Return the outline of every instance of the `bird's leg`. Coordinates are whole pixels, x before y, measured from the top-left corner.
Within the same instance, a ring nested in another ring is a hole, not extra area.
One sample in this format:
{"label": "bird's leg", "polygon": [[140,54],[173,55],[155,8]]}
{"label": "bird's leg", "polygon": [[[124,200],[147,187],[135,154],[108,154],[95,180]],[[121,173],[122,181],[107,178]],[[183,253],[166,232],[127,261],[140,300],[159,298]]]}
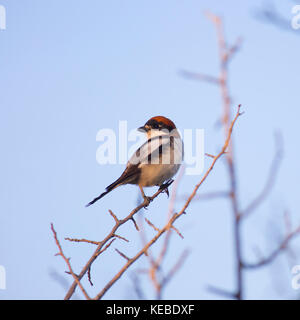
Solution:
{"label": "bird's leg", "polygon": [[149,205],[152,200],[150,197],[146,196],[143,190],[142,186],[139,185],[140,190],[143,198],[145,202],[146,202],[145,207]]}
{"label": "bird's leg", "polygon": [[161,186],[160,184],[159,190],[163,190],[163,192],[165,192],[169,198],[169,192],[168,188],[174,181],[175,180],[171,179],[169,180],[163,184]]}

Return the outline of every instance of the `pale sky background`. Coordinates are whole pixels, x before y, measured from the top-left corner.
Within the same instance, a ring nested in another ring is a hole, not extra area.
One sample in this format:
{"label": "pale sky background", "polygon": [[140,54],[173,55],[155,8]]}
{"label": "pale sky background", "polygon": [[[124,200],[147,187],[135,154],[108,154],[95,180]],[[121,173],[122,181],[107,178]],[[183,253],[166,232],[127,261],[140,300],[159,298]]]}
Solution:
{"label": "pale sky background", "polygon": [[[226,38],[232,43],[240,35],[245,41],[230,65],[230,88],[235,105],[241,103],[245,113],[239,120],[234,132],[238,169],[241,207],[245,207],[263,187],[274,152],[274,130],[281,130],[284,141],[284,158],[276,183],[268,199],[243,225],[244,260],[255,262],[257,247],[264,256],[275,248],[284,229],[283,211],[289,210],[294,228],[300,223],[299,206],[299,119],[300,31],[283,30],[255,18],[254,13],[263,6],[275,5],[279,13],[288,20],[292,19],[291,8],[297,2],[265,1],[129,0],[125,1],[23,0],[0,0],[6,9],[7,27],[0,32],[1,143],[0,226],[0,264],[6,268],[6,290],[0,290],[0,299],[62,299],[72,281],[61,258],[53,256],[57,251],[50,228],[53,222],[66,254],[70,259],[75,272],[79,272],[95,248],[88,244],[75,244],[64,241],[64,237],[86,238],[100,241],[110,229],[113,222],[108,213],[110,208],[122,219],[136,204],[139,190],[134,186],[119,188],[90,208],[83,207],[123,172],[124,165],[100,165],[96,162],[97,132],[104,127],[117,130],[119,120],[127,120],[129,130],[139,127],[153,115],[164,115],[172,119],[179,128],[203,128],[205,132],[205,152],[215,153],[222,144],[222,131],[215,126],[221,112],[219,89],[211,85],[182,78],[178,72],[183,69],[215,75],[218,71],[218,55],[215,29],[204,15],[205,9],[221,15],[225,19]],[[189,249],[190,253],[184,265],[168,285],[163,295],[164,299],[216,299],[221,298],[207,291],[207,284],[230,290],[235,287],[231,214],[225,199],[192,203],[186,214],[175,223],[184,236],[184,241],[175,235],[164,265],[166,271],[172,267],[184,249]],[[294,299],[300,294],[291,287],[291,266],[300,263],[300,237],[292,243],[294,259],[282,255],[271,266],[246,273],[244,286],[246,299]],[[120,230],[120,234],[130,239],[130,244],[117,240],[92,268],[93,288],[84,279],[83,283],[91,296],[96,295],[125,262],[113,249],[118,248],[131,257],[141,246],[140,238],[133,226],[129,224]],[[144,258],[134,265],[106,295],[105,299],[136,299],[131,276],[135,270],[147,267],[148,261]],[[227,180],[223,161],[219,161],[200,191],[206,192],[226,189]],[[168,201],[162,194],[140,217],[146,216],[158,226],[165,224]],[[178,195],[192,191],[201,176],[183,176]],[[154,298],[154,291],[146,275],[140,275],[141,283],[146,298]],[[178,211],[184,202],[178,201],[175,206]],[[84,298],[78,289],[75,298]],[[147,194],[152,194],[157,188],[147,189]],[[205,168],[209,165],[211,159],[205,159]]]}

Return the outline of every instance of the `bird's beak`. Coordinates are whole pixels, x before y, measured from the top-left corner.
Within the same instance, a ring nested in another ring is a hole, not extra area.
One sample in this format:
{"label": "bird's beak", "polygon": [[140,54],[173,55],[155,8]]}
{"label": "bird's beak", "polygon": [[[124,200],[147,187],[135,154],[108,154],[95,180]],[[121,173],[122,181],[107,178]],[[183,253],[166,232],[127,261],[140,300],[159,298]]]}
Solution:
{"label": "bird's beak", "polygon": [[144,126],[142,126],[137,129],[137,130],[144,133],[147,132],[147,128]]}

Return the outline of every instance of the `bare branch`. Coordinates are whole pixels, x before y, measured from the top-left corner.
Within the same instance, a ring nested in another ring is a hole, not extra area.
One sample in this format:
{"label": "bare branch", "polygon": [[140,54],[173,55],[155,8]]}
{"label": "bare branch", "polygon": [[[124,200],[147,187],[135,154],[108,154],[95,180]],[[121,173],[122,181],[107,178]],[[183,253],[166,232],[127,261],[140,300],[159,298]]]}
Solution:
{"label": "bare branch", "polygon": [[134,218],[132,216],[130,220],[132,221],[134,225],[136,230],[139,231],[139,228]]}
{"label": "bare branch", "polygon": [[115,247],[116,252],[122,256],[122,257],[128,261],[131,259],[126,256],[126,255],[116,248]]}
{"label": "bare branch", "polygon": [[208,287],[207,285],[207,290],[215,294],[226,297],[227,298],[233,299],[237,299],[237,295],[235,293],[222,289],[209,285]]}
{"label": "bare branch", "polygon": [[258,196],[242,211],[242,218],[245,218],[249,216],[266,198],[272,189],[275,183],[283,155],[283,151],[282,142],[281,136],[277,135],[275,135],[275,139],[276,151],[272,162],[270,167],[268,176],[265,184],[262,190]]}
{"label": "bare branch", "polygon": [[149,226],[153,228],[153,229],[158,232],[161,230],[155,226],[151,221],[146,218],[145,219],[145,220]]}
{"label": "bare branch", "polygon": [[178,73],[183,77],[184,77],[188,79],[202,81],[210,83],[216,85],[220,85],[220,80],[216,77],[200,73],[191,72],[186,70],[182,70]]}
{"label": "bare branch", "polygon": [[181,239],[184,239],[184,237],[177,228],[173,225],[171,228],[172,229],[178,234]]}
{"label": "bare branch", "polygon": [[210,153],[205,153],[205,155],[211,158],[215,158],[215,155],[209,154]]}
{"label": "bare branch", "polygon": [[139,300],[146,300],[146,298],[141,287],[140,283],[140,279],[135,273],[131,273],[131,277],[135,292]]}
{"label": "bare branch", "polygon": [[[114,237],[118,229],[124,224],[128,221],[131,220],[135,222],[133,218],[133,216],[147,205],[149,204],[149,202],[145,200],[129,213],[127,217],[121,220],[117,219],[116,215],[110,210],[109,212],[114,219],[115,220],[115,224],[111,230],[105,238],[100,242],[92,256],[90,258],[82,269],[78,276],[78,280],[80,280],[88,271],[90,267],[96,259],[112,242],[115,238]],[[72,284],[65,297],[66,300],[70,299],[74,292],[78,284],[76,280]],[[151,202],[153,200],[160,194],[165,190],[161,189],[160,189],[150,198]],[[103,249],[103,248],[107,242],[111,240],[113,237],[114,239]],[[137,227],[136,223],[135,226]]]}
{"label": "bare branch", "polygon": [[73,242],[83,242],[92,244],[99,245],[100,243],[101,242],[89,240],[87,239],[80,239],[65,237],[65,240]]}
{"label": "bare branch", "polygon": [[163,279],[162,282],[161,287],[165,287],[168,282],[173,278],[175,274],[181,267],[185,261],[189,253],[188,249],[187,251],[186,249],[179,258],[175,265],[173,267],[169,272]]}
{"label": "bare branch", "polygon": [[228,63],[229,61],[240,48],[242,43],[242,39],[243,38],[239,37],[234,44],[235,45],[233,45],[229,48],[228,48],[226,53],[225,54],[224,60]]}
{"label": "bare branch", "polygon": [[120,220],[119,220],[115,214],[110,210],[108,210],[110,214],[113,218],[114,219],[116,224],[118,224]]}
{"label": "bare branch", "polygon": [[[270,2],[268,2],[268,5],[263,7],[260,9],[255,10],[254,15],[255,17],[263,22],[266,22],[285,31],[292,32],[296,35],[300,34],[297,29],[291,28],[291,25],[290,18],[283,17],[273,5],[272,7]],[[299,3],[299,1],[294,1],[295,3]]]}
{"label": "bare branch", "polygon": [[269,264],[274,261],[274,260],[282,251],[286,249],[290,241],[296,236],[300,234],[300,226],[298,226],[295,230],[287,235],[282,241],[278,248],[273,251],[268,257],[264,258],[259,261],[255,263],[244,263],[242,264],[244,268],[249,269],[256,269],[266,265]]}
{"label": "bare branch", "polygon": [[72,276],[77,285],[78,285],[86,298],[86,299],[90,300],[90,298],[86,291],[80,282],[77,275],[73,272],[70,262],[70,258],[66,258],[66,257],[63,252],[62,248],[57,237],[57,234],[54,228],[53,223],[51,223],[51,228],[55,241],[56,244],[59,250],[59,253],[55,255],[60,255],[68,266],[69,272]]}
{"label": "bare branch", "polygon": [[[208,192],[200,194],[195,196],[194,201],[197,200],[212,200],[218,198],[226,198],[230,197],[230,191],[211,191],[213,192]],[[183,196],[179,197],[180,201],[182,199],[184,200],[189,196],[185,195],[181,195]]]}
{"label": "bare branch", "polygon": [[90,268],[89,268],[87,273],[88,275],[88,280],[91,286],[93,286],[93,283],[91,279],[91,265]]}
{"label": "bare branch", "polygon": [[120,236],[121,235],[114,234],[114,237],[118,238],[126,242],[129,242],[129,240],[124,237]]}
{"label": "bare branch", "polygon": [[110,245],[117,239],[113,238],[109,243],[107,243],[105,247],[101,250],[97,252],[96,256],[99,256],[101,254],[110,247]]}
{"label": "bare branch", "polygon": [[234,125],[235,125],[236,121],[241,114],[240,111],[241,105],[239,105],[237,111],[237,112],[229,127],[228,133],[224,144],[220,152],[213,160],[210,166],[201,180],[195,187],[189,198],[187,200],[182,210],[181,209],[181,213],[185,211],[195,196],[199,188],[206,179],[209,174],[213,169],[215,164],[220,157],[225,153],[228,147],[232,133]]}

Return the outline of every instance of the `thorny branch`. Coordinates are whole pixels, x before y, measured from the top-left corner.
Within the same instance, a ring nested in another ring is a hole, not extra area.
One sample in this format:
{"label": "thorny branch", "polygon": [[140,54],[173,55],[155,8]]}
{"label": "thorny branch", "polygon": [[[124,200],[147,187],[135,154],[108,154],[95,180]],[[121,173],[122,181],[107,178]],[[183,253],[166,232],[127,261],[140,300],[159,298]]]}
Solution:
{"label": "thorny branch", "polygon": [[56,244],[59,250],[59,253],[55,254],[61,256],[67,265],[69,269],[69,272],[73,277],[75,281],[80,288],[86,298],[87,299],[89,300],[90,298],[80,282],[80,281],[77,275],[73,272],[70,262],[70,258],[67,258],[64,254],[61,246],[57,237],[57,234],[52,223],[51,224],[51,228],[55,241]]}
{"label": "thorny branch", "polygon": [[[274,5],[271,4],[273,3],[268,2],[268,4],[256,9],[254,12],[255,17],[263,22],[269,23],[283,30],[294,33],[295,35],[299,35],[300,34],[296,28],[292,28],[291,25],[291,21],[290,17],[285,17],[280,13],[278,11]],[[300,4],[298,0],[292,0],[294,1],[290,1],[292,6],[292,3],[296,4]]]}
{"label": "thorny branch", "polygon": [[193,191],[188,199],[182,208],[178,213],[174,213],[169,220],[166,225],[162,228],[157,233],[133,258],[129,259],[125,265],[121,269],[107,284],[99,293],[94,299],[101,299],[107,291],[123,274],[136,260],[144,254],[147,254],[148,250],[164,233],[168,231],[172,228],[173,224],[179,217],[183,215],[196,194],[199,188],[203,183],[206,179],[209,174],[213,169],[217,161],[225,152],[229,144],[234,124],[239,116],[241,115],[240,110],[240,104],[238,110],[235,117],[231,123],[229,129],[228,134],[222,149],[219,153],[214,159],[199,183],[195,187]]}
{"label": "thorny branch", "polygon": [[243,219],[249,216],[251,212],[255,211],[255,210],[266,198],[272,189],[275,183],[276,177],[278,173],[283,154],[283,150],[281,138],[278,134],[275,137],[276,152],[270,167],[268,176],[265,184],[260,194],[258,194],[256,198],[243,210]]}
{"label": "thorny branch", "polygon": [[[225,140],[222,150],[216,155],[206,154],[213,160],[200,181],[194,188],[191,194],[186,198],[184,206],[178,213],[174,213],[172,207],[167,223],[161,228],[156,227],[150,220],[145,221],[153,228],[156,233],[152,239],[145,243],[144,247],[136,253],[136,255],[130,258],[116,248],[116,250],[126,261],[124,265],[93,299],[101,299],[105,294],[129,268],[133,264],[142,256],[145,255],[149,257],[151,265],[150,271],[152,272],[153,281],[157,288],[157,296],[160,297],[162,288],[180,267],[185,259],[187,252],[185,251],[174,266],[164,278],[159,282],[156,278],[156,273],[166,253],[169,243],[170,236],[172,231],[177,232],[179,236],[182,236],[178,229],[174,226],[175,221],[184,214],[192,200],[196,199],[198,190],[213,169],[216,162],[223,155],[225,155],[229,176],[230,186],[229,191],[218,191],[213,193],[200,195],[203,198],[227,197],[230,201],[232,209],[234,230],[236,281],[236,289],[232,292],[214,287],[210,286],[210,290],[216,293],[232,298],[243,299],[244,295],[243,280],[243,271],[249,269],[255,269],[266,265],[271,262],[286,248],[288,244],[294,237],[300,233],[300,226],[293,231],[288,233],[276,250],[275,250],[267,257],[255,263],[247,263],[242,260],[242,243],[240,223],[246,217],[257,208],[258,205],[265,199],[274,183],[274,172],[278,172],[279,161],[281,158],[281,150],[278,150],[272,163],[269,175],[265,185],[262,191],[244,210],[240,209],[238,201],[238,193],[236,172],[233,149],[232,132],[235,123],[240,115],[240,104],[234,118],[231,117],[231,100],[228,87],[228,63],[241,46],[241,40],[240,38],[230,47],[225,40],[222,19],[210,13],[207,13],[208,18],[213,22],[216,28],[218,41],[220,64],[220,73],[217,77],[199,73],[184,71],[181,73],[186,77],[203,81],[216,85],[220,88],[223,104],[223,114],[222,119]],[[69,259],[64,254],[53,225],[50,226],[54,236],[55,242],[58,247],[59,251],[58,255],[62,257],[69,269],[68,273],[73,277],[74,280],[64,299],[70,299],[74,293],[78,285],[86,298],[90,298],[80,281],[86,273],[91,284],[91,266],[100,254],[107,250],[116,239],[120,239],[128,242],[128,240],[116,233],[120,226],[131,220],[138,232],[139,228],[134,218],[135,214],[145,207],[161,193],[165,191],[161,188],[150,198],[150,202],[146,200],[130,212],[127,217],[121,220],[111,211],[108,211],[116,223],[106,237],[101,242],[84,239],[65,238],[66,240],[76,242],[83,242],[97,245],[96,250],[87,262],[78,275],[73,272]],[[156,260],[149,254],[149,248],[164,234],[166,235],[164,244],[159,256]]]}
{"label": "thorny branch", "polygon": [[[104,295],[111,287],[125,272],[129,267],[143,255],[147,255],[148,249],[164,234],[170,230],[176,229],[173,225],[176,220],[183,215],[196,194],[199,188],[204,182],[214,167],[218,159],[224,154],[225,154],[229,144],[235,122],[241,114],[239,105],[235,118],[233,119],[229,128],[228,133],[221,151],[214,157],[211,164],[202,178],[199,183],[195,186],[193,191],[182,208],[178,213],[173,213],[168,221],[162,229],[161,227],[156,234],[134,257],[130,258],[126,257],[127,262],[125,264],[119,271],[104,287],[93,299],[101,299]],[[79,275],[75,275],[71,267],[69,260],[62,254],[62,256],[69,267],[70,273],[74,279],[73,283],[66,295],[64,299],[70,299],[78,285],[86,298],[90,298],[81,284],[80,281],[85,274],[90,270],[91,266],[101,252],[102,249],[109,240],[114,239],[116,232],[121,225],[132,219],[135,214],[144,207],[149,204],[149,201],[143,200],[145,201],[131,211],[131,212],[125,219],[119,220],[111,211],[110,213],[113,217],[115,221],[115,225],[107,236],[100,242],[94,253],[83,268]],[[155,199],[164,190],[160,189],[149,199],[151,200]],[[177,271],[176,270],[180,264],[179,261],[176,267],[176,265],[171,273]],[[56,241],[57,247],[58,245],[61,253],[62,251],[60,244]],[[55,240],[56,239],[56,232],[55,235]],[[111,244],[110,242],[107,246]]]}
{"label": "thorny branch", "polygon": [[[233,148],[233,140],[231,139],[226,156],[226,160],[230,184],[230,190],[213,192],[207,194],[199,195],[197,199],[206,199],[226,197],[230,200],[232,210],[234,231],[236,282],[236,290],[232,292],[211,286],[208,289],[213,292],[230,298],[243,299],[244,295],[243,282],[243,273],[244,269],[255,269],[273,261],[283,249],[285,249],[292,238],[300,233],[300,227],[293,232],[287,234],[278,248],[266,258],[254,264],[247,264],[242,262],[242,241],[240,223],[264,201],[272,188],[274,184],[282,155],[282,147],[278,135],[276,141],[277,149],[275,156],[271,165],[268,177],[264,187],[261,192],[244,210],[240,209],[238,201],[238,194],[237,181]],[[222,98],[223,108],[223,114],[222,121],[224,129],[224,134],[226,137],[231,121],[231,100],[228,87],[228,63],[232,57],[239,49],[241,45],[241,38],[238,38],[234,45],[228,46],[225,39],[222,19],[214,14],[207,13],[207,17],[212,21],[216,29],[219,49],[220,69],[220,73],[217,77],[199,73],[184,71],[183,74],[186,77],[197,80],[205,81],[211,84],[217,85],[220,89]],[[205,155],[212,157],[209,153]]]}
{"label": "thorny branch", "polygon": [[163,189],[159,189],[153,196],[149,198],[149,201],[145,200],[128,214],[128,216],[121,220],[117,218],[117,217],[110,209],[109,211],[110,215],[114,218],[115,224],[107,236],[101,241],[99,243],[96,249],[93,254],[82,269],[78,276],[74,278],[74,282],[72,284],[65,297],[66,300],[70,299],[73,294],[74,293],[79,281],[82,279],[85,274],[89,271],[91,266],[96,259],[103,251],[107,249],[112,242],[105,246],[111,239],[120,238],[116,234],[117,230],[124,224],[128,221],[135,221],[133,217],[139,211],[146,206],[160,194],[165,191]]}
{"label": "thorny branch", "polygon": [[286,248],[288,244],[295,236],[299,235],[300,231],[300,226],[293,231],[287,234],[280,244],[277,249],[276,249],[268,256],[255,263],[247,263],[243,262],[242,264],[244,269],[256,269],[264,266],[273,262],[278,255]]}
{"label": "thorny branch", "polygon": [[[164,274],[162,266],[163,261],[166,257],[167,252],[170,246],[170,241],[172,233],[172,230],[175,230],[180,237],[183,238],[180,232],[173,226],[173,227],[169,229],[165,236],[160,252],[155,259],[149,250],[147,254],[150,266],[148,270],[144,270],[149,276],[151,282],[152,282],[156,292],[156,298],[161,299],[163,290],[171,279],[183,264],[187,256],[188,251],[186,249],[171,270],[165,275]],[[169,203],[168,213],[167,220],[171,217],[174,212],[174,205],[176,200],[178,184],[182,177],[184,172],[184,167],[183,165],[173,186],[172,191],[171,197]],[[146,223],[157,232],[160,231],[151,221],[145,218]],[[144,230],[142,230],[141,235],[144,246],[146,242]]]}

